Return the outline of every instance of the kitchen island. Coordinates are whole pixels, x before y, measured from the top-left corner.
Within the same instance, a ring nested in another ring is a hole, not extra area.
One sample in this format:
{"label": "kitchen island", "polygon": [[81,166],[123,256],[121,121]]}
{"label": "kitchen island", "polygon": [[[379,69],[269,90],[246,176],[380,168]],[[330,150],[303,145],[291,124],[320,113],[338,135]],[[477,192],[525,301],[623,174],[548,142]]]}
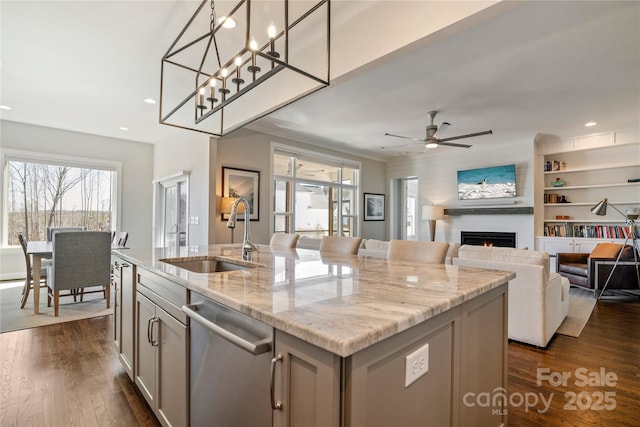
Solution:
{"label": "kitchen island", "polygon": [[[278,408],[273,410],[273,425],[367,425],[500,425],[507,419],[504,403],[489,407],[477,404],[474,396],[506,387],[507,352],[507,282],[515,276],[508,272],[411,263],[356,256],[332,256],[309,250],[276,250],[262,245],[245,260],[241,256],[240,245],[213,245],[182,253],[161,249],[114,251],[114,257],[133,266],[133,289],[120,289],[120,295],[139,295],[138,299],[157,298],[160,310],[183,323],[187,347],[189,320],[177,307],[190,303],[192,291],[274,328],[273,397]],[[136,328],[134,360],[138,361],[144,339],[157,343],[165,338],[153,336],[153,313],[147,318],[136,301],[133,325],[120,324],[121,329]],[[213,258],[243,267],[235,270],[210,273],[195,272],[178,266],[181,260],[198,261],[206,257]],[[136,372],[145,368],[133,362],[135,383],[140,386]],[[158,417],[163,424],[186,425],[165,419]],[[149,394],[156,388],[142,384]]]}

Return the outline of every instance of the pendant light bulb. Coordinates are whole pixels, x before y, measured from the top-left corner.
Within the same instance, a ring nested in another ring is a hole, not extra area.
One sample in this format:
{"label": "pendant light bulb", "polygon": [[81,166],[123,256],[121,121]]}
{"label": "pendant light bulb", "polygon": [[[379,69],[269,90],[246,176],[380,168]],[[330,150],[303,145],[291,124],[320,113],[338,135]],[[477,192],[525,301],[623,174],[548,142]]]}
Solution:
{"label": "pendant light bulb", "polygon": [[252,39],[249,44],[249,49],[253,51],[256,51],[258,49],[258,45],[254,38]]}
{"label": "pendant light bulb", "polygon": [[276,29],[274,25],[272,24],[268,27],[268,31],[267,32],[270,39],[274,39],[276,35]]}
{"label": "pendant light bulb", "polygon": [[235,60],[235,64],[238,68],[239,67],[242,65],[242,58],[239,56],[237,56]]}
{"label": "pendant light bulb", "polygon": [[218,24],[222,24],[223,28],[229,29],[234,28],[237,26],[236,21],[231,17],[223,16],[218,19]]}
{"label": "pendant light bulb", "polygon": [[221,75],[224,79],[225,78],[228,76],[228,70],[225,68],[224,67],[221,71]]}

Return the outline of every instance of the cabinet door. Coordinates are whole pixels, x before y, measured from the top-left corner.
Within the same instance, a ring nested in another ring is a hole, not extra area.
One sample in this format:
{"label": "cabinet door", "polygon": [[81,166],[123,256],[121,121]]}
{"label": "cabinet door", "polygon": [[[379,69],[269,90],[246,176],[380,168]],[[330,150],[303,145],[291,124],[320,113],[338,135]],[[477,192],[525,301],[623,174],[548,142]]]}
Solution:
{"label": "cabinet door", "polygon": [[134,284],[135,266],[125,262],[121,262],[120,267],[121,271],[120,292],[119,298],[120,300],[120,353],[119,358],[130,378],[134,380],[134,347],[135,325],[135,288]]}
{"label": "cabinet door", "polygon": [[340,426],[340,358],[335,355],[280,331],[276,331],[275,340],[275,354],[282,357],[275,370],[275,401],[280,401],[282,406],[280,410],[274,410],[273,426],[307,427],[316,426],[321,427]]}
{"label": "cabinet door", "polygon": [[158,378],[157,415],[163,425],[177,427],[188,427],[189,402],[188,360],[188,327],[182,324],[160,308],[156,306],[156,315],[159,320],[158,327],[158,337],[159,345],[157,349]]}
{"label": "cabinet door", "polygon": [[136,334],[135,341],[136,345],[135,358],[135,382],[141,392],[152,409],[156,410],[156,348],[154,345],[152,334],[156,320],[155,312],[156,308],[155,304],[143,295],[138,292],[136,296]]}

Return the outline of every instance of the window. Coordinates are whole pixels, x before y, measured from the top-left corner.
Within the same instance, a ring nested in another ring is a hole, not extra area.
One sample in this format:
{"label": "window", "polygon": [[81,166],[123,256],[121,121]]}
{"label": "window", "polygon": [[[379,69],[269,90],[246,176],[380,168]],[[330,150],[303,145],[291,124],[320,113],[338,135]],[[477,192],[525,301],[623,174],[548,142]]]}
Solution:
{"label": "window", "polygon": [[274,232],[284,232],[295,233],[305,236],[319,238],[326,235],[354,236],[358,234],[358,185],[359,165],[346,164],[338,160],[316,156],[311,153],[297,154],[277,149],[273,156],[274,184],[274,203],[273,226]]}
{"label": "window", "polygon": [[3,153],[6,182],[4,184],[3,200],[4,208],[3,240],[4,245],[19,245],[17,237],[19,232],[25,233],[28,240],[46,240],[46,227],[51,226],[84,226],[88,230],[99,230],[110,231],[116,229],[116,192],[117,172],[120,167],[120,163],[67,158],[48,155],[37,156],[32,153],[12,151]]}

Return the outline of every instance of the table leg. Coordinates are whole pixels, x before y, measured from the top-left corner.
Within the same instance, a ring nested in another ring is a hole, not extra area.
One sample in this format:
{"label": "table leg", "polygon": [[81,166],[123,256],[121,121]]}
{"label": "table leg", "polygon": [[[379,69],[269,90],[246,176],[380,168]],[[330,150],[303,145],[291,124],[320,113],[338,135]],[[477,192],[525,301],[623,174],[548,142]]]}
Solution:
{"label": "table leg", "polygon": [[33,276],[34,286],[33,284],[34,292],[34,315],[39,313],[40,286],[40,282],[41,262],[42,257],[36,254],[33,254]]}

